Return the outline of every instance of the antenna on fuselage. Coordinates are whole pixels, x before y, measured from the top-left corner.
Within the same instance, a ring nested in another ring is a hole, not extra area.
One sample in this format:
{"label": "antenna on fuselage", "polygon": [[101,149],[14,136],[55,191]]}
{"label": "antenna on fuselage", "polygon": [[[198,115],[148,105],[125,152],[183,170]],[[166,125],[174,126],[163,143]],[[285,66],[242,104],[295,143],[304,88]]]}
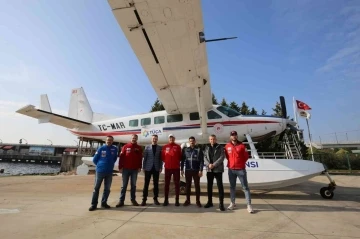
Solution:
{"label": "antenna on fuselage", "polygon": [[206,41],[204,32],[199,32],[199,39],[200,43],[205,42],[221,41],[224,40],[236,39],[237,37],[221,38],[207,40]]}

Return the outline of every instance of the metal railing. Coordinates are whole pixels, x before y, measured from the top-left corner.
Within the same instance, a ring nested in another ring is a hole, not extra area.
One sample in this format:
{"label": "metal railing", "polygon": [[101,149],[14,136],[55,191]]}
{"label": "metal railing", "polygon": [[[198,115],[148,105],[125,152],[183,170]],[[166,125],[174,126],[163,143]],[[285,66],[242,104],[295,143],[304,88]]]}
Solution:
{"label": "metal railing", "polygon": [[296,150],[299,156],[299,158],[303,158],[302,155],[300,148],[301,150],[301,148],[298,142],[298,140],[297,140],[295,135],[293,134],[291,134],[292,140],[293,141],[296,148]]}

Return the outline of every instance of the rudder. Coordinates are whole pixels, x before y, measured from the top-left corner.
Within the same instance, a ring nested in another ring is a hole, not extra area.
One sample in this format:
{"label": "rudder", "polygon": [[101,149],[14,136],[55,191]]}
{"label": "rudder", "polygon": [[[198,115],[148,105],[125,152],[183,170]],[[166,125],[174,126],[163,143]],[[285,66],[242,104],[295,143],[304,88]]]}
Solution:
{"label": "rudder", "polygon": [[93,112],[91,108],[90,104],[86,96],[84,89],[81,87],[82,88],[78,88],[72,89],[70,104],[68,113],[68,117],[91,123],[93,118]]}

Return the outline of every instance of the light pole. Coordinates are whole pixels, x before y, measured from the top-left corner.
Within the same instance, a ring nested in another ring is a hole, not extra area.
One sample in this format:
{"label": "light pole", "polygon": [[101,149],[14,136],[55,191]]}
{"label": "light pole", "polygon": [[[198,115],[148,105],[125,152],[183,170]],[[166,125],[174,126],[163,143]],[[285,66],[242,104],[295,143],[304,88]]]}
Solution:
{"label": "light pole", "polygon": [[51,145],[54,143],[49,139],[46,140],[50,141]]}

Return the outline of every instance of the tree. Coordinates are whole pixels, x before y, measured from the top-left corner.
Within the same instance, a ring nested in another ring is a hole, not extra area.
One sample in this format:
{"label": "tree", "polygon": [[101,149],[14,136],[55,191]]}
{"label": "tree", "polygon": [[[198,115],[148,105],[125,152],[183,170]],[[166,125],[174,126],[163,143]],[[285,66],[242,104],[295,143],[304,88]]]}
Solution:
{"label": "tree", "polygon": [[263,108],[261,114],[262,115],[266,115],[267,113]]}
{"label": "tree", "polygon": [[275,108],[273,108],[271,109],[275,112],[271,115],[276,116],[283,117],[281,106],[279,102],[276,102]]}
{"label": "tree", "polygon": [[225,99],[226,98],[223,98],[220,104],[220,105],[228,107],[228,105]]}
{"label": "tree", "polygon": [[162,104],[159,100],[158,98],[157,98],[154,103],[154,104],[151,108],[150,112],[153,112],[165,110],[164,106]]}
{"label": "tree", "polygon": [[217,105],[218,105],[218,102],[214,94],[212,92],[212,104]]}
{"label": "tree", "polygon": [[240,109],[236,102],[232,101],[229,106],[231,108],[238,112],[240,112]]}
{"label": "tree", "polygon": [[248,108],[247,104],[243,101],[241,106],[239,110],[239,112],[243,115],[249,115],[250,113],[249,106]]}
{"label": "tree", "polygon": [[250,115],[257,115],[258,114],[254,107],[253,106],[250,112]]}

